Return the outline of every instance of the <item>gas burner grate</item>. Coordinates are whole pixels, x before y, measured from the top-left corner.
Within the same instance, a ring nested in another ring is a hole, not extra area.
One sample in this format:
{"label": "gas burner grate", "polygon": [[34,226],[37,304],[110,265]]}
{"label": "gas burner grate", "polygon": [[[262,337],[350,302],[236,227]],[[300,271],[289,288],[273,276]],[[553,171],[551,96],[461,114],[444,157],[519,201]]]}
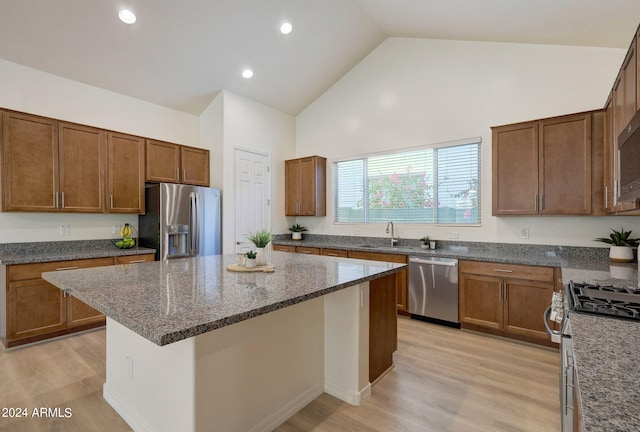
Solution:
{"label": "gas burner grate", "polygon": [[571,281],[569,287],[571,302],[575,311],[608,316],[640,320],[640,289],[621,286],[604,285],[583,283],[575,283]]}

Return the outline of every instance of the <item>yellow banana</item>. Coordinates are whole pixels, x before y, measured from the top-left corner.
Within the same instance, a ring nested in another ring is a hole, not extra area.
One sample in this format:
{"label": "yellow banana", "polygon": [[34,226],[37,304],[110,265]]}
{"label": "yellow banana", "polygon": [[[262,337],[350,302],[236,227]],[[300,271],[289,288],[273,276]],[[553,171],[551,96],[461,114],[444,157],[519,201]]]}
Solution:
{"label": "yellow banana", "polygon": [[128,224],[123,225],[120,230],[120,236],[124,238],[127,238],[131,236],[132,232],[131,226],[127,223]]}

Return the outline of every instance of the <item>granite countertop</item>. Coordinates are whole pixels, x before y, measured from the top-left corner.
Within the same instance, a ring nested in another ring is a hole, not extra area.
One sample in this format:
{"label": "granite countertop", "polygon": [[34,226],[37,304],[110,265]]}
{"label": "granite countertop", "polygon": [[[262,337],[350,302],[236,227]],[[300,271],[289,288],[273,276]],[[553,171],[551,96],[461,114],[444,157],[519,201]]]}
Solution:
{"label": "granite countertop", "polygon": [[[604,432],[640,430],[640,414],[635,408],[640,402],[640,369],[638,363],[640,340],[640,322],[572,312],[571,317],[571,328],[575,357],[575,362],[582,412],[584,432]],[[570,280],[605,285],[625,286],[633,289],[639,287],[638,274],[638,263],[624,264],[593,262],[590,268],[576,268],[566,267],[562,269],[564,283]]]}
{"label": "granite countertop", "polygon": [[155,254],[155,249],[139,247],[135,247],[128,249],[119,249],[108,239],[100,240],[67,241],[51,242],[9,243],[4,244],[0,244],[0,265],[10,265],[72,260],[147,254]]}
{"label": "granite countertop", "polygon": [[336,291],[357,284],[397,272],[407,266],[403,264],[276,252],[272,252],[271,263],[275,264],[275,273],[237,273],[226,270],[227,266],[236,262],[236,255],[220,255],[144,263],[133,266],[116,266],[43,273],[42,278],[64,290],[133,331],[161,346],[184,339]]}

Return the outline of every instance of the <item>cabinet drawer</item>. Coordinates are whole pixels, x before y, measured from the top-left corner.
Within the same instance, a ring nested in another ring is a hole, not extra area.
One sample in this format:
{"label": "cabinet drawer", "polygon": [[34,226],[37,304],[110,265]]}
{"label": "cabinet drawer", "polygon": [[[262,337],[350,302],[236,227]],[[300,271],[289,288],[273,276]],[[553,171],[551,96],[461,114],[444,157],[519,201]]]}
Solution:
{"label": "cabinet drawer", "polygon": [[321,254],[323,255],[337,257],[342,257],[347,258],[348,256],[348,251],[339,249],[335,249],[323,248]]}
{"label": "cabinet drawer", "polygon": [[320,248],[308,247],[303,247],[299,246],[297,247],[296,248],[296,252],[299,253],[307,254],[320,255]]}
{"label": "cabinet drawer", "polygon": [[459,261],[459,272],[464,273],[482,275],[513,279],[519,279],[535,281],[548,282],[553,283],[555,270],[553,267],[545,267],[487,262],[471,261]]}
{"label": "cabinet drawer", "polygon": [[20,280],[27,280],[40,278],[42,272],[70,269],[96,267],[114,265],[114,257],[101,258],[77,260],[61,261],[39,263],[11,265],[7,266],[8,280],[10,282]]}
{"label": "cabinet drawer", "polygon": [[290,252],[296,252],[296,248],[295,246],[283,245],[274,244],[273,246],[273,250],[275,251]]}
{"label": "cabinet drawer", "polygon": [[369,252],[353,251],[348,251],[348,257],[350,258],[370,260],[391,262],[398,263],[407,263],[407,256],[403,255],[390,254],[386,253]]}
{"label": "cabinet drawer", "polygon": [[139,255],[119,256],[115,258],[116,264],[129,264],[155,261],[155,254],[142,254],[144,255]]}

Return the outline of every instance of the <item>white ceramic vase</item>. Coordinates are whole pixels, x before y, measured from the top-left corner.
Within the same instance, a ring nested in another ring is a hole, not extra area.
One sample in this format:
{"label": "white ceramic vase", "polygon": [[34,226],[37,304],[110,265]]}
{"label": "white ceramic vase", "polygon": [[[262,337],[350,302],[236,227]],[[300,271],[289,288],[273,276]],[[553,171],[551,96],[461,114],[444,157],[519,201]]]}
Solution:
{"label": "white ceramic vase", "polygon": [[256,260],[256,265],[260,266],[262,265],[266,265],[267,263],[267,257],[266,253],[265,248],[256,248],[257,255]]}
{"label": "white ceramic vase", "polygon": [[628,263],[633,262],[634,258],[633,248],[629,246],[611,246],[609,256],[611,261],[617,262]]}
{"label": "white ceramic vase", "polygon": [[245,263],[245,267],[248,268],[255,268],[256,266],[256,261],[258,260],[251,258],[246,258]]}
{"label": "white ceramic vase", "polygon": [[302,238],[302,233],[300,232],[292,232],[292,240],[301,240]]}

